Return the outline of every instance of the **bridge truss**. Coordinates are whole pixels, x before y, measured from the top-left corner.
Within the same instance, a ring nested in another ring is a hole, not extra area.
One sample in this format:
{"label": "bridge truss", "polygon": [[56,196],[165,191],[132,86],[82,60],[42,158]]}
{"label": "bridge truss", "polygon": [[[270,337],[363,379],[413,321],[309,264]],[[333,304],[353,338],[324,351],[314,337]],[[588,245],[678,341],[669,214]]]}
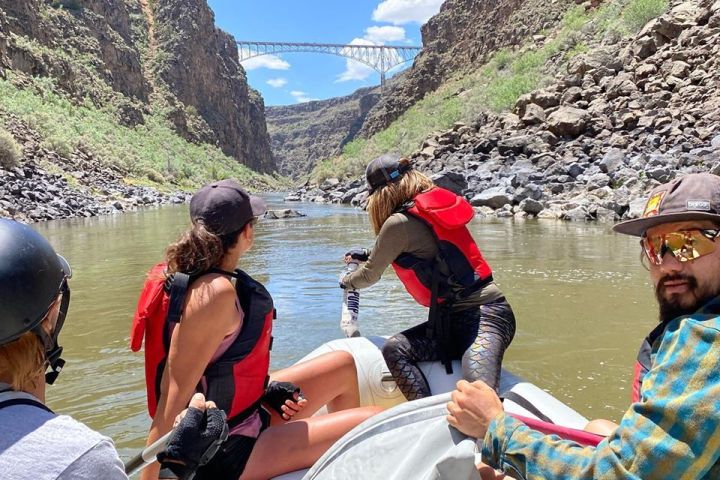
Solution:
{"label": "bridge truss", "polygon": [[381,78],[381,85],[384,86],[387,73],[394,68],[411,60],[421,51],[421,47],[413,46],[367,45],[354,45],[307,43],[262,42],[250,41],[238,41],[240,62],[255,57],[274,54],[304,52],[330,54],[340,56],[354,60],[366,65],[378,72]]}

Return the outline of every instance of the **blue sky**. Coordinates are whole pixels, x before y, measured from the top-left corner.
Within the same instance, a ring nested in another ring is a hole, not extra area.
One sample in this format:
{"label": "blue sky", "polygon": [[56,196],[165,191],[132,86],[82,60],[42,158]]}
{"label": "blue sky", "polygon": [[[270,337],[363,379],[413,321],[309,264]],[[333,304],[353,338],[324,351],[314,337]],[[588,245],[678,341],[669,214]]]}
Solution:
{"label": "blue sky", "polygon": [[[350,44],[421,45],[420,25],[439,10],[443,0],[270,0],[264,1],[234,0],[207,0],[215,15],[215,23],[239,40]],[[260,91],[267,105],[282,105],[346,95],[362,87],[380,84],[379,74],[361,64],[338,56],[313,53],[284,53],[276,56],[266,55],[243,62],[251,86]]]}

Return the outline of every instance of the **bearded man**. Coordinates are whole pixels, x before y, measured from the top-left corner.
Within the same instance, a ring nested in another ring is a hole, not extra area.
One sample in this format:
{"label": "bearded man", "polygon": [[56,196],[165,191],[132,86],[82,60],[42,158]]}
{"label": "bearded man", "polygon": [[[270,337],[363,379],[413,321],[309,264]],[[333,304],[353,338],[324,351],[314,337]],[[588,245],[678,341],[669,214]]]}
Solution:
{"label": "bearded man", "polygon": [[494,478],[496,468],[515,478],[540,479],[720,479],[720,319],[720,251],[717,240],[720,233],[720,176],[704,173],[688,175],[657,187],[651,193],[642,217],[614,225],[615,232],[639,237],[643,253],[657,297],[660,323],[647,337],[639,354],[636,370],[634,401],[619,424],[609,428],[607,438],[594,447],[583,446],[535,431],[506,414],[495,392],[482,382],[460,382],[448,406],[450,424],[482,443],[482,459],[490,467],[479,467],[482,478]]}

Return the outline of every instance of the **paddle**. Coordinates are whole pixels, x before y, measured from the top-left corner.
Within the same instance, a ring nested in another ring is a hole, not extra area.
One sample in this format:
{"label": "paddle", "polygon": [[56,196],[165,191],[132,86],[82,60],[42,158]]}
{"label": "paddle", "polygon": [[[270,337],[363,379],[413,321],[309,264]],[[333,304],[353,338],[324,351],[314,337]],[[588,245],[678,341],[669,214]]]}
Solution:
{"label": "paddle", "polygon": [[165,447],[173,431],[172,429],[171,431],[147,447],[134,457],[124,463],[125,473],[129,476],[135,473],[154,461],[156,461],[156,457],[158,453],[165,449]]}

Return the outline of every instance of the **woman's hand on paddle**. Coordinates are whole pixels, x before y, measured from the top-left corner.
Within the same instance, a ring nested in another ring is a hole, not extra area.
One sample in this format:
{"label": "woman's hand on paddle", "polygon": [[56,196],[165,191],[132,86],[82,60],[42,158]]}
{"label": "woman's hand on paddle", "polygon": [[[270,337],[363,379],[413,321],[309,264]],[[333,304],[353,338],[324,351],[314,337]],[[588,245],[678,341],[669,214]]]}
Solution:
{"label": "woman's hand on paddle", "polygon": [[480,439],[484,438],[490,423],[496,416],[503,412],[503,406],[495,391],[482,381],[477,381],[472,384],[464,380],[457,382],[457,389],[452,393],[451,400],[447,405],[448,414],[446,418],[449,424],[468,436]]}
{"label": "woman's hand on paddle", "polygon": [[192,398],[188,407],[176,417],[173,431],[164,450],[156,455],[161,465],[160,478],[173,478],[167,475],[169,470],[180,478],[189,478],[196,469],[210,461],[221,445],[228,438],[228,428],[225,413],[217,408],[214,402],[207,402],[202,394],[196,393]]}
{"label": "woman's hand on paddle", "polygon": [[[211,401],[205,401],[205,396],[199,393],[193,395],[187,408],[195,408],[203,412],[209,409],[213,408],[217,408],[215,402]],[[177,415],[174,422],[173,427],[174,429],[181,422],[186,415],[189,409],[184,409],[181,413]]]}
{"label": "woman's hand on paddle", "polygon": [[296,392],[293,400],[288,399],[281,407],[282,413],[281,415],[284,420],[289,421],[307,405],[307,400],[301,394]]}

